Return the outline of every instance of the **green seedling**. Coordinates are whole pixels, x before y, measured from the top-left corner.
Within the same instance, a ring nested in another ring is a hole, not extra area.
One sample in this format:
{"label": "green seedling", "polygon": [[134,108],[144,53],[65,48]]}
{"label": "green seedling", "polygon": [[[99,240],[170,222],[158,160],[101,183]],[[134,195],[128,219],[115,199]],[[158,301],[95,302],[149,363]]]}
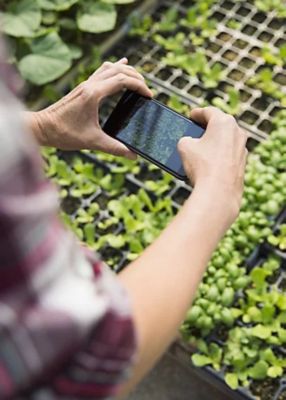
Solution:
{"label": "green seedling", "polygon": [[239,91],[233,88],[227,92],[227,99],[226,103],[222,98],[216,97],[212,100],[212,104],[225,112],[230,114],[233,115],[238,115],[240,112],[241,108],[240,95]]}
{"label": "green seedling", "polygon": [[285,223],[281,225],[280,225],[276,234],[272,234],[267,238],[268,242],[282,251],[286,251],[286,225]]}

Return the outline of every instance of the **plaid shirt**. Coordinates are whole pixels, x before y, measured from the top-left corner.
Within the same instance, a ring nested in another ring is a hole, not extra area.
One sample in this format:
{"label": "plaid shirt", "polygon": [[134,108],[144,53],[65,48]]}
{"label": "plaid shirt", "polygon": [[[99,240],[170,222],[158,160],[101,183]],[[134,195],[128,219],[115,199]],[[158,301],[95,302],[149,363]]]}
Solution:
{"label": "plaid shirt", "polygon": [[72,234],[65,230],[58,218],[58,200],[56,191],[44,177],[38,148],[22,124],[20,106],[0,80],[0,355],[0,399],[31,399],[35,400],[68,399],[106,399],[116,394],[119,385],[124,379],[134,357],[136,340],[127,296],[114,275],[95,256],[80,248]]}

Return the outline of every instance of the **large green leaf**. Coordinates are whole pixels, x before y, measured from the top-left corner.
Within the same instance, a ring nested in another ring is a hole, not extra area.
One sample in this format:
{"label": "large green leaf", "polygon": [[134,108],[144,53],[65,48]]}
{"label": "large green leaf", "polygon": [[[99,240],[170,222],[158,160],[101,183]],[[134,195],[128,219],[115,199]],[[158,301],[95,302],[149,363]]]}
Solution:
{"label": "large green leaf", "polygon": [[2,31],[11,36],[18,37],[32,37],[37,29],[39,28],[41,21],[41,11],[37,2],[33,0],[23,0],[19,1],[15,1],[10,4],[5,12],[0,12],[1,25]]}
{"label": "large green leaf", "polygon": [[73,5],[77,3],[78,3],[79,0],[38,0],[38,2],[41,8],[46,10],[50,10],[63,11],[68,9]]}
{"label": "large green leaf", "polygon": [[60,77],[71,67],[72,61],[72,55],[69,49],[61,39],[57,33],[51,33],[46,36],[35,39],[32,43],[31,48],[32,54],[25,56],[19,63],[19,69],[23,77],[27,80],[37,85],[42,85],[52,81]]}
{"label": "large green leaf", "polygon": [[115,27],[117,15],[114,5],[101,2],[85,1],[83,4],[82,9],[78,11],[77,18],[77,23],[80,30],[87,32],[93,33],[97,33],[106,32],[111,30]]}

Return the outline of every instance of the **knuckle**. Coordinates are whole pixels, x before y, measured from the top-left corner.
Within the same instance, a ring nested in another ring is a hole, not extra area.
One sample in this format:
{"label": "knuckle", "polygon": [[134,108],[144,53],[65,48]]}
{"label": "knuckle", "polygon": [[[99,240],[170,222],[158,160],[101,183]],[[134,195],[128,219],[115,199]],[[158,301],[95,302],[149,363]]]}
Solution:
{"label": "knuckle", "polygon": [[106,60],[103,64],[103,66],[106,70],[107,69],[111,67],[112,67],[113,64],[111,62],[107,61]]}
{"label": "knuckle", "polygon": [[86,81],[80,85],[80,94],[81,98],[83,98],[85,100],[90,98],[91,94],[90,84]]}
{"label": "knuckle", "polygon": [[123,72],[119,72],[117,76],[118,81],[122,83],[123,83],[125,82],[126,76]]}

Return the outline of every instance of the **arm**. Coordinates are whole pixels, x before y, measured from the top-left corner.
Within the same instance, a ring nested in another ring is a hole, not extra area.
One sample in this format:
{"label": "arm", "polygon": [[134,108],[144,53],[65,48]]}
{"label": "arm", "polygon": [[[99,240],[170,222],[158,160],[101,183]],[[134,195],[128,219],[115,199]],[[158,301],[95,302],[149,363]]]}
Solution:
{"label": "arm", "polygon": [[128,392],[153,365],[163,353],[173,339],[192,301],[212,253],[226,231],[238,215],[243,187],[243,177],[247,151],[245,148],[246,136],[238,127],[233,118],[228,116],[217,110],[209,108],[204,110],[194,110],[192,117],[208,126],[205,136],[201,140],[181,139],[180,148],[185,168],[195,187],[191,196],[173,221],[156,241],[133,264],[120,274],[120,280],[125,286],[132,300],[134,316],[139,336],[139,357],[133,378],[122,390],[122,394]]}

